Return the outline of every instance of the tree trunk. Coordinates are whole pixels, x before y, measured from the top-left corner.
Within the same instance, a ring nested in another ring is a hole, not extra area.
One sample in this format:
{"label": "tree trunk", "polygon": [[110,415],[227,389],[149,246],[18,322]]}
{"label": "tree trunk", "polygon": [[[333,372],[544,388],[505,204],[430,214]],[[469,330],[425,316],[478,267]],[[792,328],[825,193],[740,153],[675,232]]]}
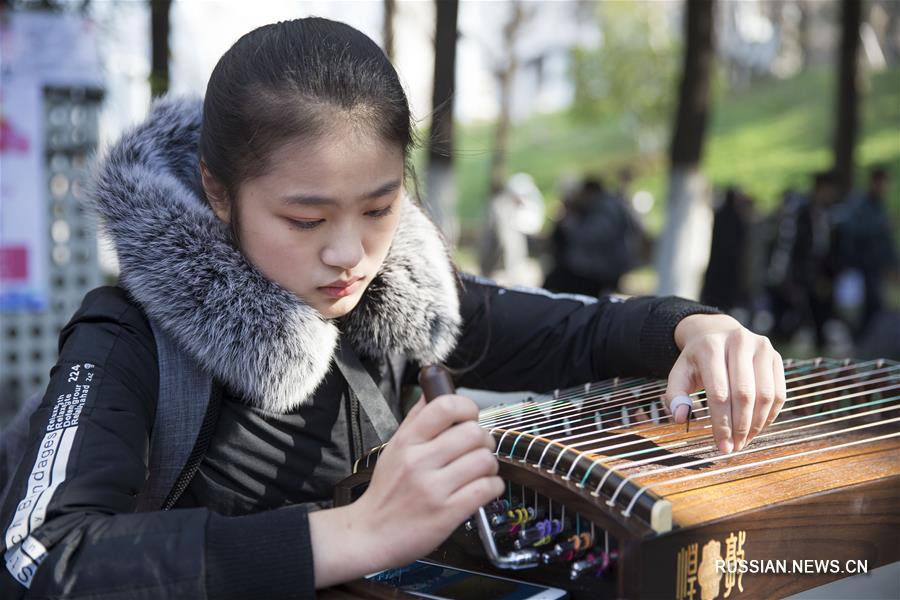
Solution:
{"label": "tree trunk", "polygon": [[802,59],[801,70],[804,70],[810,66],[813,61],[812,40],[811,42],[812,32],[812,24],[813,16],[811,7],[804,1],[799,1],[796,6],[800,12],[799,33],[799,41]]}
{"label": "tree trunk", "polygon": [[435,51],[432,106],[433,110],[429,142],[427,185],[427,201],[432,217],[450,241],[455,242],[458,236],[458,226],[456,216],[456,192],[452,158],[453,146],[453,98],[455,87],[455,68],[457,37],[458,0],[436,0],[436,14]]}
{"label": "tree trunk", "polygon": [[884,5],[885,10],[888,15],[888,20],[885,26],[884,44],[886,56],[888,60],[888,65],[893,66],[900,63],[900,3],[887,1]]}
{"label": "tree trunk", "polygon": [[384,13],[383,14],[383,48],[385,53],[389,60],[393,61],[395,56],[394,39],[394,18],[396,11],[396,0],[383,0]]}
{"label": "tree trunk", "polygon": [[862,2],[858,0],[842,0],[841,19],[841,40],[837,100],[836,125],[833,150],[834,158],[834,169],[841,194],[849,192],[853,185],[854,157],[855,146],[858,130],[858,97],[859,93],[858,74],[858,54],[860,42],[860,28],[862,17]]}
{"label": "tree trunk", "polygon": [[494,149],[492,155],[490,178],[490,197],[494,196],[504,187],[507,177],[507,168],[506,163],[511,114],[512,86],[515,75],[518,68],[518,59],[515,48],[516,41],[522,25],[525,20],[525,12],[521,2],[517,0],[512,3],[512,14],[510,20],[504,27],[503,33],[504,49],[507,53],[507,58],[504,64],[500,65],[497,72],[499,91],[499,110],[495,132]]}
{"label": "tree trunk", "polygon": [[666,209],[666,224],[659,243],[657,261],[657,268],[659,276],[658,293],[662,295],[674,294],[694,299],[698,298],[703,274],[708,261],[712,224],[711,197],[708,187],[700,171],[700,166],[710,101],[710,86],[714,56],[713,37],[714,0],[691,0],[686,3],[685,26],[686,46],[682,79],[670,153],[671,168]]}
{"label": "tree trunk", "polygon": [[710,187],[697,166],[673,166],[670,175],[666,211],[666,225],[657,246],[658,283],[657,294],[662,295],[675,295],[695,300],[699,298],[703,278],[708,261],[712,234],[713,216],[711,208],[712,198]]}
{"label": "tree trunk", "polygon": [[155,98],[166,93],[169,87],[169,58],[170,54],[169,37],[170,25],[169,16],[172,0],[150,0],[151,14],[151,50],[152,58],[150,78],[151,96]]}

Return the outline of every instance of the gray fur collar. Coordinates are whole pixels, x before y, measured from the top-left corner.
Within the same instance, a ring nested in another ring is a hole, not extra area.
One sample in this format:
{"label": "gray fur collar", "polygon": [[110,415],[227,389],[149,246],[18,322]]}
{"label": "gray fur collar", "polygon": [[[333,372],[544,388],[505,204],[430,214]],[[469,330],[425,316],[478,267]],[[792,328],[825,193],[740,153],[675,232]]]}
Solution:
{"label": "gray fur collar", "polygon": [[229,243],[227,230],[206,204],[199,183],[197,150],[203,105],[199,99],[167,98],[154,104],[146,121],[123,136],[96,169],[89,198],[115,244],[121,269],[120,282],[154,321],[211,374],[259,408],[286,413],[309,399],[328,372],[338,336],[343,334],[361,356],[377,356],[396,351],[424,364],[444,360],[454,348],[460,327],[459,303],[455,277],[442,236],[420,209],[407,200],[395,239],[383,266],[352,313],[336,323],[326,319],[294,295],[265,278]]}

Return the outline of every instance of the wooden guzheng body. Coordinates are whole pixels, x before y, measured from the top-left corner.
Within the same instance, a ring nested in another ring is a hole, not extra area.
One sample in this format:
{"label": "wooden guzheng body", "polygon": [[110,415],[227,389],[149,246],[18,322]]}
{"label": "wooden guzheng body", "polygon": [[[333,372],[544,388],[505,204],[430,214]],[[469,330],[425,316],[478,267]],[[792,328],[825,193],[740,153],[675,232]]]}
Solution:
{"label": "wooden guzheng body", "polygon": [[[520,571],[500,571],[488,565],[476,535],[462,527],[429,558],[442,563],[567,589],[574,598],[658,598],[693,599],[781,597],[851,575],[865,561],[868,570],[900,559],[900,363],[884,360],[860,361],[818,359],[785,362],[788,396],[778,419],[741,451],[726,456],[716,452],[702,392],[697,394],[691,428],[670,423],[659,400],[666,382],[634,378],[610,380],[557,392],[553,396],[482,411],[480,422],[496,439],[501,476],[507,481],[507,494],[490,508],[498,524],[495,537],[498,547],[511,550],[525,529],[538,530],[538,523],[555,520],[564,530],[534,549],[550,555],[546,564]],[[358,462],[356,473],[336,490],[336,503],[347,503],[363,491],[380,452],[377,448]],[[568,540],[585,540],[588,533],[590,547],[574,550]],[[735,565],[731,572],[716,569],[716,559]],[[591,566],[573,576],[574,563]]]}

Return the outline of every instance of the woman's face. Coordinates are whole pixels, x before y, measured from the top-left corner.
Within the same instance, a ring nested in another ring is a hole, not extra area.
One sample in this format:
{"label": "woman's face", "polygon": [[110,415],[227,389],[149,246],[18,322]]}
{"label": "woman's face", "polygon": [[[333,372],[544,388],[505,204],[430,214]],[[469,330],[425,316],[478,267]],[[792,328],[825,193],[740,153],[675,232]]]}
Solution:
{"label": "woman's face", "polygon": [[234,216],[231,211],[237,210],[238,231],[242,252],[265,276],[301,298],[327,318],[341,317],[354,308],[384,261],[399,222],[403,199],[404,159],[401,148],[345,126],[320,141],[299,140],[284,145],[271,156],[267,174],[240,184],[234,204],[212,203],[218,216],[227,223]]}

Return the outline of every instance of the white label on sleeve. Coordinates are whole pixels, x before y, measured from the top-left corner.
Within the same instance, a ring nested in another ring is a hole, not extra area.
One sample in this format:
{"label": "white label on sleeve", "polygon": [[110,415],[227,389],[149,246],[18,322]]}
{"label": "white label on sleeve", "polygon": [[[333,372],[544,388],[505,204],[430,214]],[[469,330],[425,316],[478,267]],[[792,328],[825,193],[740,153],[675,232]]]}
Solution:
{"label": "white label on sleeve", "polygon": [[35,573],[38,567],[45,558],[47,554],[46,548],[38,541],[30,535],[22,544],[7,551],[5,555],[5,560],[7,569],[16,580],[26,588],[30,588]]}
{"label": "white label on sleeve", "polygon": [[65,479],[70,454],[78,426],[80,415],[92,387],[96,385],[94,364],[74,364],[69,370],[66,383],[70,385],[71,392],[59,394],[45,428],[46,432],[38,449],[23,498],[19,502],[5,536],[5,547],[11,549],[27,538],[31,532],[45,522],[47,508],[56,490]]}

